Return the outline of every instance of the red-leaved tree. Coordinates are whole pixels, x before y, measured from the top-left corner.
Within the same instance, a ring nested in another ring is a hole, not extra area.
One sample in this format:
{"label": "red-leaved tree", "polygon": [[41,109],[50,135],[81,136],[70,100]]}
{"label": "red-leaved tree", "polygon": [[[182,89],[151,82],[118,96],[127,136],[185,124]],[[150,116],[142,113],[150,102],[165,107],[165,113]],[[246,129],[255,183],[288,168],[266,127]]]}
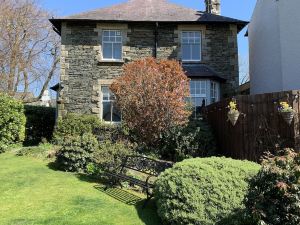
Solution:
{"label": "red-leaved tree", "polygon": [[189,96],[189,80],[185,74],[180,63],[174,60],[157,60],[153,58],[147,58],[126,64],[123,68],[123,75],[118,78],[111,86],[112,91],[116,97],[116,102],[122,113],[122,117],[128,128],[134,131],[138,136],[140,141],[149,146],[155,146],[161,134],[174,126],[186,124],[191,113],[186,106],[185,97]]}

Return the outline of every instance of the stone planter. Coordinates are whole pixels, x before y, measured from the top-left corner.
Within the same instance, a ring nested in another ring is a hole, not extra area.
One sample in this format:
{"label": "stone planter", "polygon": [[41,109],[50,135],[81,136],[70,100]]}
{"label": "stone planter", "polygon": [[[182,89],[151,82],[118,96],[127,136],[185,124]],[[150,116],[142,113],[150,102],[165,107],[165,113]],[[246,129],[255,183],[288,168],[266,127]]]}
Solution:
{"label": "stone planter", "polygon": [[282,117],[288,125],[292,125],[291,124],[294,118],[294,112],[280,112],[280,113]]}
{"label": "stone planter", "polygon": [[237,111],[229,111],[228,114],[228,119],[231,123],[234,127],[235,126],[237,122],[240,115],[240,112],[236,110]]}

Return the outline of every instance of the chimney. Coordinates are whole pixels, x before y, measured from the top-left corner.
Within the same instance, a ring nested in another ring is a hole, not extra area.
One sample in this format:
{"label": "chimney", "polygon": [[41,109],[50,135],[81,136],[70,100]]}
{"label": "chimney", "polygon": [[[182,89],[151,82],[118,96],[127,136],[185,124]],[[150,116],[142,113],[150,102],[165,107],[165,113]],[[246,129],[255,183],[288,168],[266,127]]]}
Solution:
{"label": "chimney", "polygon": [[205,0],[206,8],[206,12],[209,13],[219,15],[221,14],[221,0]]}

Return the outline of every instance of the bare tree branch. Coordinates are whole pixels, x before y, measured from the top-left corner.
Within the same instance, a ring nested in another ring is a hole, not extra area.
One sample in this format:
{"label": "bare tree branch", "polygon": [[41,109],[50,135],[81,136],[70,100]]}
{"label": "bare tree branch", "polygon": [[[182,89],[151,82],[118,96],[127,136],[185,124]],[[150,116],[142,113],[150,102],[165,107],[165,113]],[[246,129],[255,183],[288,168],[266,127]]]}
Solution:
{"label": "bare tree branch", "polygon": [[19,89],[25,94],[33,88],[33,85],[38,85],[39,94],[37,98],[26,100],[31,102],[38,101],[42,97],[44,92],[47,88],[51,79],[57,75],[57,69],[59,62],[59,38],[52,29],[52,27],[48,20],[51,16],[50,13],[41,8],[35,0],[0,0],[0,87],[0,91],[8,93],[13,96]]}

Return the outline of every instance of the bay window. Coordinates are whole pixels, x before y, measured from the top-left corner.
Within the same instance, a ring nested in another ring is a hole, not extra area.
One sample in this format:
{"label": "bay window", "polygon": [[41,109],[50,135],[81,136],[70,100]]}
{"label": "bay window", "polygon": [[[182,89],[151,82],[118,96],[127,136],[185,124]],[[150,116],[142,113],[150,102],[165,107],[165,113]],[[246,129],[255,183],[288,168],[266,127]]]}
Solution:
{"label": "bay window", "polygon": [[195,109],[195,112],[199,112],[200,108],[203,106],[205,106],[216,102],[219,101],[220,90],[219,89],[219,83],[214,81],[202,79],[204,80],[196,79],[190,81],[190,96],[189,101]]}
{"label": "bay window", "polygon": [[211,103],[214,103],[218,101],[219,100],[218,97],[218,90],[219,92],[218,87],[218,83],[217,83],[213,81],[211,81],[211,85],[210,89],[211,95],[210,93]]}

